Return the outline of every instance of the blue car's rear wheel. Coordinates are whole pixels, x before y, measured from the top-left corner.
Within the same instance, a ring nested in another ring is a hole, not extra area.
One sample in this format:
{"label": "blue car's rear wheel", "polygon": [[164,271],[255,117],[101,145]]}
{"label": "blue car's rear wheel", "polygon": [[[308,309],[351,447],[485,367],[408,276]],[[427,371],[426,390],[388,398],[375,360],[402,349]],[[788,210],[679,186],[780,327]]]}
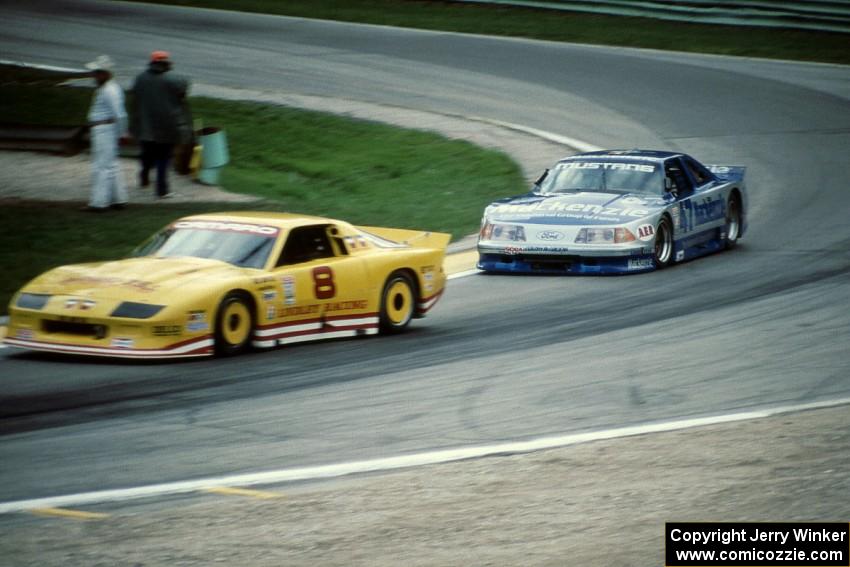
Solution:
{"label": "blue car's rear wheel", "polygon": [[733,195],[729,200],[727,207],[726,217],[724,230],[725,232],[725,249],[729,250],[735,247],[740,236],[742,213],[740,201],[737,195]]}
{"label": "blue car's rear wheel", "polygon": [[656,268],[661,269],[667,267],[671,263],[673,255],[673,235],[669,220],[666,217],[661,219],[656,229],[656,234],[654,246],[654,259]]}

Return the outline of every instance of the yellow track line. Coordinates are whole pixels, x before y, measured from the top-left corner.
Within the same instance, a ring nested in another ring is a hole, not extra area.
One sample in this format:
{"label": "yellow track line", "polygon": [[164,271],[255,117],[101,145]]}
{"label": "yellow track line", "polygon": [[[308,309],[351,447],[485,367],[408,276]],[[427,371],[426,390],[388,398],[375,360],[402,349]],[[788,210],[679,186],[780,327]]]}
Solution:
{"label": "yellow track line", "polygon": [[478,254],[477,250],[469,250],[471,251],[462,252],[445,256],[444,269],[447,275],[450,275],[471,270],[475,268],[478,258]]}
{"label": "yellow track line", "polygon": [[58,517],[81,520],[96,520],[108,518],[109,514],[82,511],[59,508],[37,508],[29,510],[30,513],[43,516]]}
{"label": "yellow track line", "polygon": [[242,496],[263,499],[283,498],[285,496],[280,493],[239,488],[229,487],[214,487],[204,490],[207,492],[217,494],[235,496]]}

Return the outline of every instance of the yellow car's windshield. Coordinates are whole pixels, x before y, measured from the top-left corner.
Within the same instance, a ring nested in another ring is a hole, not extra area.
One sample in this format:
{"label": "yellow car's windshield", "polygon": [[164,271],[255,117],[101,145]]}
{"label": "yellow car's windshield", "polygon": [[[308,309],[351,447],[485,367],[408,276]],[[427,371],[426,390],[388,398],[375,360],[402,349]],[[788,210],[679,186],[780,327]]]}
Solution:
{"label": "yellow car's windshield", "polygon": [[136,255],[143,256],[170,257],[194,257],[220,260],[236,266],[259,269],[265,267],[269,256],[277,239],[278,228],[232,223],[192,222],[182,221],[163,230],[141,248]]}

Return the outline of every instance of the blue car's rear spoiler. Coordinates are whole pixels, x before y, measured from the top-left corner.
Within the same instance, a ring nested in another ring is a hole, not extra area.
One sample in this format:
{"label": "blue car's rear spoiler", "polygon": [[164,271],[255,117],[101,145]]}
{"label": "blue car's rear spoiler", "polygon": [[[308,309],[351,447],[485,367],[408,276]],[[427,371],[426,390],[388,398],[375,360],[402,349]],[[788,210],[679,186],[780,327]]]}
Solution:
{"label": "blue car's rear spoiler", "polygon": [[722,182],[734,182],[743,180],[746,172],[746,167],[742,166],[716,165],[709,165],[705,166]]}

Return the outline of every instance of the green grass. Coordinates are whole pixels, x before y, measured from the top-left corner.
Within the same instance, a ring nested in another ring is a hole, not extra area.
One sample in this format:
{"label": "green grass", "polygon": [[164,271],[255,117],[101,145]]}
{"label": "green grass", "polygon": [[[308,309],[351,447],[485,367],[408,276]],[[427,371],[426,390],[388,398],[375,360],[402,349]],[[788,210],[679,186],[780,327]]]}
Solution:
{"label": "green grass", "polygon": [[522,192],[525,185],[518,167],[503,154],[479,148],[466,142],[446,139],[432,133],[396,128],[376,123],[344,119],[324,114],[249,103],[236,104],[208,99],[199,99],[193,102],[194,113],[204,117],[204,123],[220,125],[227,130],[231,151],[231,164],[225,168],[221,183],[230,190],[261,196],[279,202],[284,209],[345,219],[359,224],[386,225],[444,231],[458,236],[475,231],[484,206],[495,197]]}
{"label": "green grass", "polygon": [[[483,207],[496,197],[521,193],[526,186],[518,166],[505,155],[431,133],[390,127],[382,124],[263,104],[195,98],[191,102],[194,114],[208,124],[222,127],[227,131],[231,161],[222,174],[222,185],[229,190],[265,197],[258,205],[213,203],[134,205],[125,211],[95,215],[77,211],[81,203],[0,202],[0,263],[5,277],[0,282],[0,313],[5,313],[9,297],[30,278],[56,265],[116,258],[124,256],[150,234],[177,217],[202,212],[252,209],[298,212],[338,218],[359,224],[445,231],[457,237],[476,231]],[[7,121],[31,124],[64,125],[83,124],[91,97],[91,89],[34,85],[0,85],[0,113]]]}
{"label": "green grass", "polygon": [[406,27],[531,38],[558,41],[758,57],[815,61],[850,64],[850,34],[784,29],[696,24],[641,18],[585,14],[502,6],[474,5],[450,2],[409,0],[158,0],[164,4],[213,8]]}

